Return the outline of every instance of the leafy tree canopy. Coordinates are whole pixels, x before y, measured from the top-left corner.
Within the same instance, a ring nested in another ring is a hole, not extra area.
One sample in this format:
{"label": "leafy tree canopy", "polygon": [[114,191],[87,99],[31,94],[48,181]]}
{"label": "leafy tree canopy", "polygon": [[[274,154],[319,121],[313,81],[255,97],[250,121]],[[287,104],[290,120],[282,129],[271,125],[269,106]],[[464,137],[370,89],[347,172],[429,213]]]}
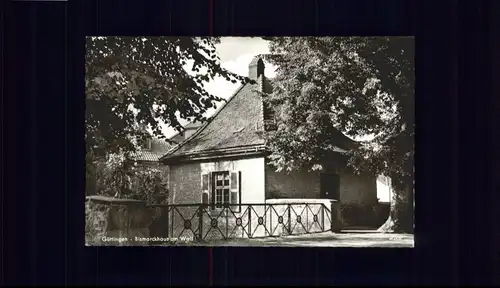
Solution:
{"label": "leafy tree canopy", "polygon": [[402,37],[266,37],[270,42],[270,54],[266,59],[277,67],[273,93],[267,97],[267,101],[277,108],[278,130],[269,136],[269,144],[273,154],[270,158],[272,163],[280,169],[292,170],[305,165],[321,169],[321,158],[335,150],[332,140],[335,128],[352,138],[370,135],[372,139],[360,142],[359,148],[348,153],[349,166],[358,172],[367,171],[374,173],[383,173],[393,178],[393,185],[408,184],[413,174],[414,98],[414,38]]}
{"label": "leafy tree canopy", "polygon": [[[217,77],[222,77],[234,83],[249,81],[249,79],[230,72],[221,67],[214,45],[220,42],[220,38],[160,37],[88,37],[85,69],[86,109],[86,139],[87,151],[92,152],[98,148],[104,148],[107,152],[134,151],[136,146],[134,141],[144,141],[146,136],[145,127],[149,127],[155,136],[164,137],[161,132],[161,122],[181,131],[183,128],[178,119],[197,120],[205,120],[203,114],[210,108],[214,107],[216,102],[223,99],[205,91],[203,83]],[[184,69],[187,65],[191,70],[190,74]]]}

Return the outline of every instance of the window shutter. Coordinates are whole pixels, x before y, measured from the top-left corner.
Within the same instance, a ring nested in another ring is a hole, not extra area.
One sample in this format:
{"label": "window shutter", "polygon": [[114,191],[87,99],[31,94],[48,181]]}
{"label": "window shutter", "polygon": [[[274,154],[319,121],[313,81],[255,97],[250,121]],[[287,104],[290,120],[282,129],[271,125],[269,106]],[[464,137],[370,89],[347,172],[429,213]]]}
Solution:
{"label": "window shutter", "polygon": [[202,173],[201,177],[201,181],[202,199],[202,204],[209,204],[210,194],[210,173]]}
{"label": "window shutter", "polygon": [[241,172],[239,171],[231,171],[230,174],[230,197],[231,209],[235,212],[240,212],[241,196],[240,181],[241,183]]}

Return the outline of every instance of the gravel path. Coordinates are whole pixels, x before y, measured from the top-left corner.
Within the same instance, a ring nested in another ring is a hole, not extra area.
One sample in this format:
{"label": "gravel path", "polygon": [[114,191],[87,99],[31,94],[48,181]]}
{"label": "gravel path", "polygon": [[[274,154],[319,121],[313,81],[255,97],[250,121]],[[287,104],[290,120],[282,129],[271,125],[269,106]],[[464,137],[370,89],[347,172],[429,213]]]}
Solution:
{"label": "gravel path", "polygon": [[329,232],[314,234],[273,238],[249,239],[233,240],[215,243],[208,246],[263,246],[267,247],[271,246],[288,247],[410,247],[414,247],[414,237],[410,234],[390,234],[369,232],[371,233],[353,232],[351,231],[347,233],[340,233],[336,234]]}

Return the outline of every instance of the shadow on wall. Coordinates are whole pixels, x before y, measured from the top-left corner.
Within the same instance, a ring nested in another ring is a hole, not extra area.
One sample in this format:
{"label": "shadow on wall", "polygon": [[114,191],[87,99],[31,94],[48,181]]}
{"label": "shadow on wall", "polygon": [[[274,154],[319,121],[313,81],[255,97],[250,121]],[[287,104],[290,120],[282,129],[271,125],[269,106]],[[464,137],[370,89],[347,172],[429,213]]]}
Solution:
{"label": "shadow on wall", "polygon": [[343,223],[343,227],[364,227],[377,228],[384,224],[387,219],[389,215],[390,209],[390,203],[380,202],[374,205],[368,206],[353,204],[341,204],[341,211]]}
{"label": "shadow on wall", "polygon": [[[384,224],[389,215],[390,207],[390,203],[382,202],[378,202],[377,204],[371,205],[364,205],[353,203],[348,203],[340,204],[342,223],[342,227],[360,227],[377,228]],[[286,203],[287,202],[308,202],[315,201],[314,199],[295,199],[284,194],[277,190],[269,190],[269,196],[273,199],[267,199],[266,202],[275,201]],[[324,199],[318,199],[317,201],[324,201],[328,207],[330,200]]]}

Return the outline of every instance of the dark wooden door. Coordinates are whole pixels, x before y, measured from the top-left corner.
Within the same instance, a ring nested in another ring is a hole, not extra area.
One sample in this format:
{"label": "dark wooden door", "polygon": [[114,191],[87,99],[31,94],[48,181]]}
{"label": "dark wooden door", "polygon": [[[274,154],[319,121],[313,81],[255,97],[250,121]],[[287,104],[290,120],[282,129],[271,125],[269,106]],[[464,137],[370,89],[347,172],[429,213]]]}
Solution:
{"label": "dark wooden door", "polygon": [[320,197],[326,199],[331,199],[340,200],[340,178],[337,174],[323,173],[321,174],[320,175]]}

